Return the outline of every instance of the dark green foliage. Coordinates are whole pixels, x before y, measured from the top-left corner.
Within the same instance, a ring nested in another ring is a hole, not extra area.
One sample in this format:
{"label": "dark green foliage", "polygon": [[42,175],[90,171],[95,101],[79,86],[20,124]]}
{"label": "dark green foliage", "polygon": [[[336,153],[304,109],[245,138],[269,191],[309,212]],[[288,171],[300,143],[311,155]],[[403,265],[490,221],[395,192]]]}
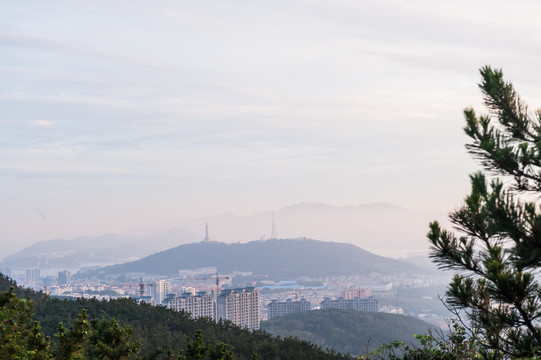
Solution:
{"label": "dark green foliage", "polygon": [[396,339],[401,339],[412,344],[415,340],[410,336],[414,333],[427,333],[431,324],[411,317],[382,313],[371,313],[352,310],[329,309],[289,314],[262,322],[262,328],[273,334],[285,337],[291,336],[306,340],[324,347],[328,347],[343,353],[349,353],[358,355],[365,354],[368,350],[372,350],[384,343],[388,343]]}
{"label": "dark green foliage", "polygon": [[56,360],[72,360],[83,359],[85,353],[87,337],[89,333],[90,326],[87,319],[88,317],[84,308],[78,317],[73,326],[68,329],[65,328],[61,321],[58,327],[58,331],[55,335],[57,342],[53,353]]}
{"label": "dark green foliage", "polygon": [[451,314],[440,299],[446,291],[446,285],[434,285],[434,286],[418,288],[404,287],[397,287],[394,291],[387,294],[378,294],[376,297],[380,306],[388,305],[402,308],[405,314],[413,313],[417,314],[421,313],[430,314],[435,314],[444,317],[449,317]]}
{"label": "dark green foliage", "polygon": [[0,292],[7,292],[11,289],[16,296],[20,299],[31,299],[34,303],[38,303],[45,298],[45,294],[40,291],[36,291],[28,288],[18,287],[17,282],[1,273],[0,274]]}
{"label": "dark green foliage", "polygon": [[485,348],[494,356],[513,357],[530,357],[541,354],[541,287],[535,277],[541,263],[541,216],[537,212],[537,203],[524,201],[524,195],[533,194],[527,199],[537,201],[541,187],[541,112],[530,114],[510,83],[504,81],[500,70],[485,67],[481,69],[482,80],[480,85],[489,114],[478,117],[472,109],[465,109],[466,124],[465,131],[472,141],[466,146],[470,153],[478,159],[487,172],[495,177],[490,182],[482,172],[471,176],[471,193],[466,198],[462,207],[450,214],[450,219],[458,231],[458,235],[442,229],[437,222],[430,224],[429,238],[431,245],[431,256],[440,267],[459,271],[450,285],[447,295],[448,304],[467,311],[471,325],[479,331],[477,335]]}
{"label": "dark green foliage", "polygon": [[382,346],[375,351],[361,357],[361,359],[400,360],[453,360],[494,359],[493,354],[487,352],[480,346],[474,334],[469,334],[465,328],[453,322],[450,327],[450,331],[447,335],[442,332],[433,333],[426,335],[414,335],[414,338],[419,341],[419,346],[411,346],[401,341],[396,341]]}
{"label": "dark green foliage", "polygon": [[140,342],[131,342],[132,332],[131,328],[127,326],[121,327],[115,318],[108,320],[106,319],[98,320],[94,318],[91,322],[91,326],[92,332],[88,340],[90,345],[88,348],[87,354],[90,359],[121,360],[126,359],[132,354],[138,353],[140,346]]}
{"label": "dark green foliage", "polygon": [[[142,341],[139,356],[146,359],[176,359],[181,349],[186,351],[188,342],[195,338],[198,330],[202,331],[206,340],[210,342],[211,350],[207,355],[227,359],[234,347],[234,358],[240,360],[253,358],[254,354],[265,360],[280,359],[305,360],[312,359],[330,360],[341,359],[351,359],[351,357],[326,351],[308,342],[289,338],[283,339],[274,337],[264,331],[252,331],[240,328],[229,322],[215,323],[208,319],[190,319],[189,314],[169,310],[163,307],[153,307],[147,304],[137,304],[134,300],[126,299],[103,301],[91,299],[62,300],[50,298],[45,298],[36,305],[34,318],[41,323],[43,333],[51,337],[58,331],[58,323],[73,324],[70,330],[63,329],[63,338],[76,340],[78,335],[85,331],[89,332],[87,338],[92,346],[98,345],[95,339],[104,339],[103,334],[94,339],[92,334],[94,330],[103,330],[104,334],[116,328],[112,333],[117,335],[113,337],[124,339],[126,345],[132,344],[128,333],[118,334],[119,324],[131,327],[131,338]],[[103,324],[95,326],[87,321],[83,308],[92,317],[100,318]],[[64,348],[80,349],[74,344],[65,344]],[[8,278],[0,278],[0,288],[6,282]],[[96,353],[92,351],[85,355]]]}
{"label": "dark green foliage", "polygon": [[12,286],[7,292],[0,292],[0,359],[50,359],[49,353],[50,343],[43,335],[40,327],[38,323],[32,320],[33,310],[31,300],[19,300],[14,291]]}
{"label": "dark green foliage", "polygon": [[195,340],[188,339],[185,351],[182,351],[177,360],[201,360],[205,359],[212,360],[234,360],[234,349],[228,349],[228,345],[219,342],[214,348],[210,345],[210,342],[204,343],[203,338],[202,330],[197,330],[195,336]]}

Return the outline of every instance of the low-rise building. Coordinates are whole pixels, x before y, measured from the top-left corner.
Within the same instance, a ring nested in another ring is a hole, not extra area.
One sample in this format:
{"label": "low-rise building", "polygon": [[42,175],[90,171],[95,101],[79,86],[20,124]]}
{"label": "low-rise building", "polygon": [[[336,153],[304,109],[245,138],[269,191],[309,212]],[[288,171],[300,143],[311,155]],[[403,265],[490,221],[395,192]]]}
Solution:
{"label": "low-rise building", "polygon": [[369,289],[363,289],[359,288],[357,289],[349,289],[342,291],[341,297],[343,297],[347,300],[349,300],[353,299],[357,297],[362,298],[367,298],[371,296],[371,290]]}
{"label": "low-rise building", "polygon": [[292,301],[290,298],[285,301],[272,300],[268,305],[268,319],[270,319],[292,313],[307,311],[311,310],[311,303],[304,299],[297,301]]}
{"label": "low-rise building", "polygon": [[353,299],[346,299],[340,296],[340,298],[333,300],[329,298],[325,298],[320,304],[320,308],[323,309],[337,308],[338,309],[353,309],[358,311],[373,312],[378,312],[378,302],[375,298],[371,297],[365,298],[361,298],[357,297]]}

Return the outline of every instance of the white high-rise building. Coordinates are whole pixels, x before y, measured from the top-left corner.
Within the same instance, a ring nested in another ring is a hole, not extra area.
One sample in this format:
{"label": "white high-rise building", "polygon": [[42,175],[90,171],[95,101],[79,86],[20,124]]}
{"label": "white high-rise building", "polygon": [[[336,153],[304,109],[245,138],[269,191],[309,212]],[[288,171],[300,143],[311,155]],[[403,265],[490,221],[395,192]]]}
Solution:
{"label": "white high-rise building", "polygon": [[153,283],[153,285],[151,288],[151,296],[158,305],[161,305],[167,294],[171,293],[171,283],[167,281],[163,280],[159,280],[159,281]]}
{"label": "white high-rise building", "polygon": [[36,269],[26,269],[25,274],[26,272],[25,280],[28,281],[39,281],[41,278],[40,273],[40,269],[38,268],[34,268]]}
{"label": "white high-rise building", "polygon": [[200,292],[196,295],[192,295],[191,293],[185,293],[184,295],[167,299],[164,305],[168,308],[178,311],[185,311],[191,314],[192,318],[206,317],[214,320],[215,316],[214,309],[214,298],[212,295],[205,292]]}
{"label": "white high-rise building", "polygon": [[257,289],[252,287],[246,287],[248,288],[232,289],[225,289],[220,295],[217,300],[217,307],[218,319],[223,319],[232,321],[236,325],[254,330],[259,329],[259,307],[259,293]]}

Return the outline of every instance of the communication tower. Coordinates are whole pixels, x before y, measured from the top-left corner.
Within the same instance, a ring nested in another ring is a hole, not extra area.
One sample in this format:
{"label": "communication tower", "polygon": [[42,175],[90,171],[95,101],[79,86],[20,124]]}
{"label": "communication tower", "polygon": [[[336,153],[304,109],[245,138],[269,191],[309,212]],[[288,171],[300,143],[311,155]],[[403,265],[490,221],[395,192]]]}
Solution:
{"label": "communication tower", "polygon": [[273,208],[272,217],[272,227],[270,239],[275,239],[277,238],[277,234],[275,220],[275,212]]}

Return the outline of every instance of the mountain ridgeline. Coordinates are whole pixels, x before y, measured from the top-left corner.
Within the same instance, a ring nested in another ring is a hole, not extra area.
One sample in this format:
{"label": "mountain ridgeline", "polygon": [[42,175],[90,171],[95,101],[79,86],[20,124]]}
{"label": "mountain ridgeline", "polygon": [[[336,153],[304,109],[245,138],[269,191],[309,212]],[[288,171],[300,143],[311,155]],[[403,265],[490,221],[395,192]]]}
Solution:
{"label": "mountain ridgeline", "polygon": [[[269,229],[273,219],[273,212],[267,211],[247,216],[238,216],[230,214],[222,214],[209,217],[170,221],[165,223],[152,226],[135,228],[122,234],[107,234],[96,236],[84,236],[71,239],[54,239],[38,241],[13,254],[4,254],[3,264],[13,268],[37,267],[42,268],[76,268],[117,264],[136,259],[183,244],[204,240],[206,224],[210,224],[210,239],[227,243],[245,243],[254,239],[266,238],[264,229]],[[426,240],[424,236],[429,222],[435,219],[445,222],[443,214],[418,213],[392,204],[376,203],[354,206],[336,206],[314,203],[300,203],[277,210],[274,216],[279,225],[280,233],[283,238],[295,238],[308,233],[310,238],[349,243],[386,256],[402,256],[408,253],[426,250]]]}
{"label": "mountain ridgeline", "polygon": [[84,266],[117,264],[136,258],[140,258],[156,252],[170,248],[181,243],[188,243],[202,240],[202,237],[196,235],[184,228],[176,228],[149,236],[141,237],[112,234],[107,234],[99,236],[87,236],[70,239],[55,239],[40,241],[33,244],[5,258],[4,263],[8,266],[16,268],[21,267],[54,268],[79,268]]}
{"label": "mountain ridgeline", "polygon": [[425,270],[413,264],[376,255],[351,244],[318,241],[302,238],[300,239],[274,239],[262,241],[254,241],[242,244],[229,244],[210,241],[181,245],[146,257],[139,260],[122,264],[109,266],[96,270],[94,274],[116,274],[138,272],[150,274],[165,274],[172,275],[177,274],[179,269],[189,269],[214,266],[221,272],[244,271],[253,272],[255,276],[265,274],[271,279],[292,279],[302,276],[319,277],[338,276],[355,274],[366,275],[373,273],[388,274],[404,273],[408,274],[423,273]]}

